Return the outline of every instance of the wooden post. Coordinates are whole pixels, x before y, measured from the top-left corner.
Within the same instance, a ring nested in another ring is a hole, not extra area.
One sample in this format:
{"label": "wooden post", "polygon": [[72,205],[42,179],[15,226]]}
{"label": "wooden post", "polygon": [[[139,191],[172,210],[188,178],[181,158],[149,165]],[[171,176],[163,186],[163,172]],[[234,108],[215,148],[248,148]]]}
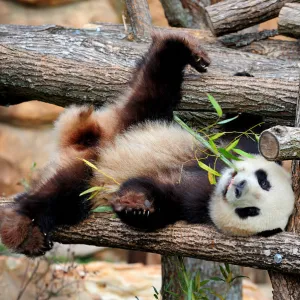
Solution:
{"label": "wooden post", "polygon": [[[300,299],[300,275],[294,274],[290,274],[280,273],[273,271],[269,271],[269,275],[272,283],[273,289],[273,300],[293,300]],[[292,216],[288,225],[288,231],[299,234],[300,232],[300,161],[293,161],[292,167],[293,181],[293,186],[296,200],[294,212]],[[297,104],[295,126],[298,127],[300,126],[300,81],[299,84],[299,88]],[[292,260],[290,263],[293,264]]]}

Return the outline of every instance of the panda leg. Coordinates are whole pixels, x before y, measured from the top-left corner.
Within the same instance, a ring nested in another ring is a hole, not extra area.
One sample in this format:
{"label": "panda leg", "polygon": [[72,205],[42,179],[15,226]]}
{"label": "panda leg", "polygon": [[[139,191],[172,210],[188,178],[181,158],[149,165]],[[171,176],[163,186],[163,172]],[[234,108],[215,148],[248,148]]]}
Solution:
{"label": "panda leg", "polygon": [[44,182],[39,184],[30,191],[19,195],[13,204],[7,207],[0,209],[0,234],[2,242],[10,249],[16,252],[33,257],[41,255],[52,248],[51,235],[52,231],[59,225],[73,225],[78,223],[84,218],[88,216],[90,209],[90,202],[79,196],[88,186],[87,178],[91,177],[91,172],[89,168],[80,162],[78,162],[67,168],[60,168],[49,178]]}
{"label": "panda leg", "polygon": [[180,211],[180,206],[173,188],[171,185],[160,184],[149,178],[133,178],[123,183],[115,198],[110,202],[113,208],[122,221],[131,226],[142,229],[151,230],[164,227],[174,222],[179,219]]}
{"label": "panda leg", "polygon": [[133,76],[129,95],[120,112],[120,117],[125,128],[129,124],[137,123],[146,120],[156,120],[160,119],[167,120],[172,120],[174,108],[178,105],[181,99],[181,87],[183,80],[183,73],[184,67],[188,64],[192,65],[198,72],[206,72],[206,68],[210,64],[210,60],[206,53],[199,44],[199,40],[187,34],[162,34],[156,33],[153,37],[153,41],[147,53],[139,63],[136,71]]}

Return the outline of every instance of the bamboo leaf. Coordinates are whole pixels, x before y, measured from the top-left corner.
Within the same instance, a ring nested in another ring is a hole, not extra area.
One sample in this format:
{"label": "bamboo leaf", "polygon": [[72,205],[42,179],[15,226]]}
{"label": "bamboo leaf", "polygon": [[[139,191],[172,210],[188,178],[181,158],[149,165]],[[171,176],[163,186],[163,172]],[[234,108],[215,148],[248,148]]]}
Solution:
{"label": "bamboo leaf", "polygon": [[82,161],[90,167],[98,171],[98,169],[95,165],[88,161],[84,159],[81,159]]}
{"label": "bamboo leaf", "polygon": [[99,191],[104,189],[104,187],[94,186],[96,187],[92,187],[86,190],[79,195],[80,196],[82,196],[86,194],[92,193],[96,191]]}
{"label": "bamboo leaf", "polygon": [[210,137],[210,140],[216,140],[225,134],[225,132],[220,132],[222,133],[218,133]]}
{"label": "bamboo leaf", "polygon": [[220,122],[217,122],[218,125],[222,125],[230,122],[238,118],[239,116],[238,114],[237,116],[227,119],[219,121]]}
{"label": "bamboo leaf", "polygon": [[219,154],[218,148],[217,147],[213,141],[214,140],[209,139],[208,141],[213,151],[212,152],[217,155]]}
{"label": "bamboo leaf", "polygon": [[225,280],[226,278],[227,280],[228,275],[223,267],[220,265],[219,268]]}
{"label": "bamboo leaf", "polygon": [[241,160],[239,157],[235,156],[223,148],[219,148],[218,151],[219,149],[219,153],[220,153],[226,157],[226,158],[238,161],[242,161]]}
{"label": "bamboo leaf", "polygon": [[93,210],[91,211],[97,213],[109,212],[113,212],[113,210],[111,206],[99,206]]}
{"label": "bamboo leaf", "polygon": [[225,282],[225,280],[219,277],[211,277],[210,280],[215,281],[221,281]]}
{"label": "bamboo leaf", "polygon": [[205,164],[203,163],[199,160],[197,160],[199,167],[200,167],[206,171],[213,174],[213,175],[217,176],[221,176],[221,174],[215,170],[211,168]]}
{"label": "bamboo leaf", "polygon": [[227,272],[230,273],[231,272],[230,267],[228,263],[226,263],[224,264]]}
{"label": "bamboo leaf", "polygon": [[208,172],[208,178],[209,182],[211,185],[215,185],[216,183],[216,179],[215,175],[211,174],[213,173]]}
{"label": "bamboo leaf", "polygon": [[230,151],[238,145],[240,139],[236,139],[238,140],[235,140],[229,144],[230,145],[226,147],[225,150],[229,152]]}
{"label": "bamboo leaf", "polygon": [[236,149],[232,149],[233,151],[242,156],[249,158],[254,158],[255,156],[240,149],[234,148]]}
{"label": "bamboo leaf", "polygon": [[238,275],[240,276],[236,276],[231,279],[230,283],[231,283],[235,280],[239,278],[248,278],[250,277],[246,276]]}
{"label": "bamboo leaf", "polygon": [[219,117],[222,117],[223,114],[222,109],[218,103],[215,99],[211,94],[207,93],[207,96],[212,105],[216,111]]}

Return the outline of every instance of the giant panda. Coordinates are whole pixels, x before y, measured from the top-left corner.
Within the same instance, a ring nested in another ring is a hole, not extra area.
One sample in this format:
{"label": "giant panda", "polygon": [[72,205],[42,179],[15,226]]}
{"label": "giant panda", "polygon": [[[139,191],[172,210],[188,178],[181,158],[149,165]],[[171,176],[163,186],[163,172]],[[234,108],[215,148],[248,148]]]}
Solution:
{"label": "giant panda", "polygon": [[[184,220],[191,223],[213,223],[225,233],[238,235],[271,234],[284,229],[293,208],[293,196],[289,174],[280,166],[272,162],[268,162],[259,155],[255,158],[237,162],[237,174],[217,161],[216,168],[224,173],[215,187],[209,184],[206,172],[198,167],[195,153],[202,153],[206,150],[187,132],[177,125],[171,122],[173,111],[181,98],[181,88],[184,66],[189,64],[200,72],[205,72],[210,60],[194,38],[175,34],[164,35],[156,34],[148,52],[138,64],[129,89],[121,99],[100,109],[95,110],[89,107],[69,107],[61,116],[55,126],[57,138],[57,150],[40,180],[34,184],[30,191],[17,196],[14,203],[0,210],[0,233],[2,242],[13,251],[33,257],[42,255],[52,247],[51,234],[59,225],[75,225],[88,216],[93,207],[109,203],[124,223],[139,229],[149,231],[164,227],[179,220]],[[92,186],[103,186],[102,192],[89,201],[87,196],[78,196],[85,190]],[[254,153],[258,151],[256,142],[243,137],[240,148]],[[255,118],[243,118],[234,125],[237,129],[254,122]],[[202,156],[205,164],[213,164],[213,158],[209,155]],[[89,167],[80,159],[85,159],[93,163],[98,170]],[[232,138],[229,134],[226,139]]]}

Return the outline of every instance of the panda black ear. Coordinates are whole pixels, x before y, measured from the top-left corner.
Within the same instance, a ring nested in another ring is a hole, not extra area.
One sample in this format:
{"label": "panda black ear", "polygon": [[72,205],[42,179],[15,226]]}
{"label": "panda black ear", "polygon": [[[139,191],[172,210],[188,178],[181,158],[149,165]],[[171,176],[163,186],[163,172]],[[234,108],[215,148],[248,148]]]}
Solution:
{"label": "panda black ear", "polygon": [[281,166],[283,165],[282,161],[274,161],[275,163]]}

